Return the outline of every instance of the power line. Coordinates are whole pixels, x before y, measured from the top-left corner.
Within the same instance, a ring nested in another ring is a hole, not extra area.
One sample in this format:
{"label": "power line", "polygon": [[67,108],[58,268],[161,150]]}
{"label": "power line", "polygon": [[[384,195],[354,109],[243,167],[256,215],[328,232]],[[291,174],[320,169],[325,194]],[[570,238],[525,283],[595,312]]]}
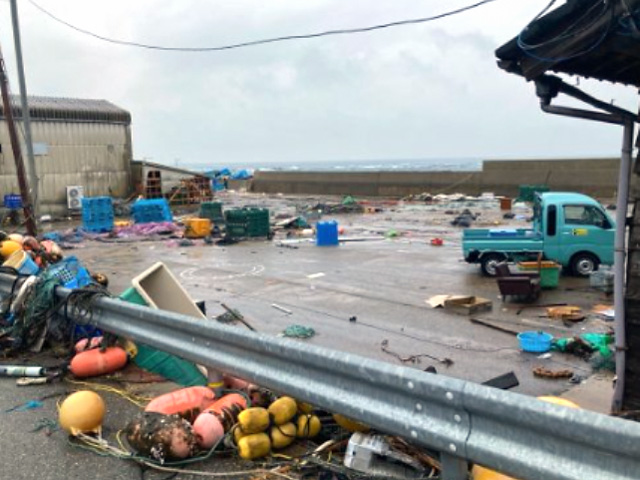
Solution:
{"label": "power line", "polygon": [[[528,56],[541,62],[555,63],[562,62],[576,58],[591,52],[600,46],[604,42],[611,31],[614,21],[614,12],[612,4],[604,0],[595,0],[588,10],[570,26],[557,36],[534,45],[527,44],[522,37],[527,33],[531,25],[550,9],[556,0],[552,0],[547,7],[534,18],[517,37],[517,43],[521,50]],[[596,26],[607,14],[609,11],[611,18],[608,25],[606,25],[601,34],[591,45],[579,51],[563,57],[553,58],[543,57],[534,53],[535,50],[555,44],[570,38],[574,38]],[[591,16],[598,6],[601,6],[601,11],[588,23],[574,30],[584,20]]]}
{"label": "power line", "polygon": [[56,16],[39,5],[33,0],[28,0],[33,6],[52,19],[76,31],[106,42],[121,45],[153,50],[185,52],[214,52],[254,46],[272,43],[339,35],[365,33],[384,29],[425,23],[460,14],[498,0],[482,0],[470,5],[429,17],[402,20],[383,24],[357,28],[330,30],[316,33],[284,36],[211,47],[178,47],[154,45],[116,39],[103,36],[72,24]]}

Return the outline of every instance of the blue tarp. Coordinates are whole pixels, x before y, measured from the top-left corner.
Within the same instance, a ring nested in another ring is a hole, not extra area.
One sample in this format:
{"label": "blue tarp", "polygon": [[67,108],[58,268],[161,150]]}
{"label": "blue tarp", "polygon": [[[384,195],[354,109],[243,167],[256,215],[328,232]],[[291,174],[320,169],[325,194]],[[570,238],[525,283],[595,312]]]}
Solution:
{"label": "blue tarp", "polygon": [[232,174],[230,178],[233,180],[241,180],[248,179],[252,178],[253,174],[249,170],[245,169],[244,169],[236,171]]}

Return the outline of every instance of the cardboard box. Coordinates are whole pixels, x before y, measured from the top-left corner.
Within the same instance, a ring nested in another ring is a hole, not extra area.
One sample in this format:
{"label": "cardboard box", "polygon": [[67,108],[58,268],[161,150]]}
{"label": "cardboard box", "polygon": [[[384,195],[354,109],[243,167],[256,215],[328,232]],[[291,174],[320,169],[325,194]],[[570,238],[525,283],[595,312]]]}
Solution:
{"label": "cardboard box", "polygon": [[445,310],[464,315],[472,315],[480,312],[492,310],[492,301],[485,298],[473,296],[462,296],[458,297],[453,297],[444,301],[444,306]]}

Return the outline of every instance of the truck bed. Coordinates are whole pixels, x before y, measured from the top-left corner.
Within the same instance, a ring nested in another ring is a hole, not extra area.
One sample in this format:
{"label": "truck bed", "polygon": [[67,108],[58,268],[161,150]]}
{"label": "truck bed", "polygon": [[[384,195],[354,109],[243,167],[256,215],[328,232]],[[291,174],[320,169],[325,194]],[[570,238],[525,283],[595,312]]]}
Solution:
{"label": "truck bed", "polygon": [[472,251],[483,252],[535,252],[542,251],[544,242],[541,234],[532,229],[504,229],[496,228],[494,229],[467,229],[463,231],[463,249],[466,259]]}

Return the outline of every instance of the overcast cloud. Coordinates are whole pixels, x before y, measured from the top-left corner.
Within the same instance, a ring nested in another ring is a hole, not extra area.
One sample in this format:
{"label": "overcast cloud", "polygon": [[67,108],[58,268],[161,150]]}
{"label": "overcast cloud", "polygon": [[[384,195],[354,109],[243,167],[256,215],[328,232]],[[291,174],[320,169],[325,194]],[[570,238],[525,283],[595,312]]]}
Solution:
{"label": "overcast cloud", "polygon": [[[25,1],[20,0],[21,26],[29,94],[106,99],[132,112],[134,157],[170,163],[207,163],[285,161],[297,162],[340,159],[557,157],[618,155],[622,133],[618,127],[542,114],[532,85],[497,68],[493,51],[518,33],[548,0],[504,0],[441,21],[363,34],[297,41],[215,53],[169,53],[113,45],[82,35],[49,19]],[[282,35],[370,25],[408,18],[428,16],[469,4],[471,0],[202,0],[91,0],[37,0],[41,5],[67,21],[106,36],[154,44],[188,46],[211,46]],[[624,107],[637,110],[637,93],[633,88],[582,81],[582,88]],[[7,60],[13,92],[18,93],[8,2],[1,1],[0,42]]]}

